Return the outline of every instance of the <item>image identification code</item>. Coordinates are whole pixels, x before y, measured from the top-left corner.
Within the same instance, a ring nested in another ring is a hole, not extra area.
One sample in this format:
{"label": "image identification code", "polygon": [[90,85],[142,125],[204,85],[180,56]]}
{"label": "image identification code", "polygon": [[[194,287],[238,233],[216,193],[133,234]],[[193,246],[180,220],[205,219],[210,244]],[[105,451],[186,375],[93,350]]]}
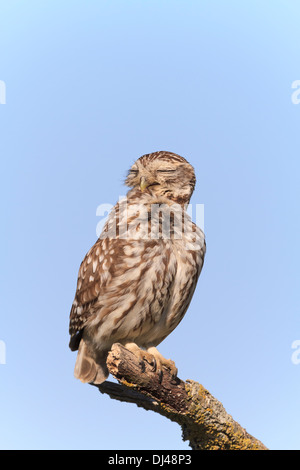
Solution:
{"label": "image identification code", "polygon": [[108,458],[108,464],[117,465],[132,465],[137,468],[138,468],[143,464],[147,465],[148,464],[156,465],[161,467],[167,465],[177,465],[183,464],[187,465],[192,463],[191,455],[187,454],[170,454],[162,455],[154,454],[150,457],[144,458],[141,456],[123,456],[117,454]]}

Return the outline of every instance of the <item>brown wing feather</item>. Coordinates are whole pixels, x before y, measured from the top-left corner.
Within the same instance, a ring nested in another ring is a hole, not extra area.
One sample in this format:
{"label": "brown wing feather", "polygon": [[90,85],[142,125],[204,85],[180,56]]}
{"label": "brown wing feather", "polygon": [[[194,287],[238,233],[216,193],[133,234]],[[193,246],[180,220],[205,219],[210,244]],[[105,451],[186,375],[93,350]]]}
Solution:
{"label": "brown wing feather", "polygon": [[86,255],[81,264],[79,270],[77,282],[77,286],[74,301],[72,305],[70,315],[69,332],[71,336],[70,343],[70,348],[77,351],[82,334],[83,329],[88,320],[93,316],[93,305],[98,300],[101,287],[101,264],[99,261],[101,258],[103,240],[99,238]]}

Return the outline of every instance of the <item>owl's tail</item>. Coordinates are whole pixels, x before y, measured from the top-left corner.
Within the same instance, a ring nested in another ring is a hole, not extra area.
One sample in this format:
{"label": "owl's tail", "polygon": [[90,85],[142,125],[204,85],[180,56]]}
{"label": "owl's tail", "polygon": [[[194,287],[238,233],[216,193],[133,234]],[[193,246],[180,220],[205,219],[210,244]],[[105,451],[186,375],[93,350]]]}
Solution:
{"label": "owl's tail", "polygon": [[81,339],[78,351],[78,353],[75,365],[74,374],[75,378],[79,379],[82,383],[89,383],[100,384],[104,382],[107,378],[109,374],[106,364],[106,355],[100,356],[102,357],[97,357],[97,361],[93,358],[89,350],[87,345],[83,339]]}

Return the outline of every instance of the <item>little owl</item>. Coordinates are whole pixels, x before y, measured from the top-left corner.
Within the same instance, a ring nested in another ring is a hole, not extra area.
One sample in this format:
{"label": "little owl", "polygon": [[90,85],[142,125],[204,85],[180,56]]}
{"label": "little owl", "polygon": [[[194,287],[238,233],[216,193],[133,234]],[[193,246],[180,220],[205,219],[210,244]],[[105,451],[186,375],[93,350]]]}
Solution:
{"label": "little owl", "polygon": [[70,347],[72,351],[78,350],[74,373],[75,377],[84,382],[99,384],[106,380],[108,376],[106,361],[108,353],[114,343],[121,343],[141,359],[146,359],[160,375],[164,367],[168,368],[174,376],[178,373],[173,361],[165,359],[156,348],[173,330],[182,319],[190,303],[203,265],[206,247],[203,233],[191,220],[186,210],[195,186],[196,179],[193,167],[183,157],[170,152],[161,151],[144,155],[131,166],[125,184],[130,187],[126,197],[118,202],[109,215],[100,237],[86,255],[80,266],[75,297],[70,314]]}

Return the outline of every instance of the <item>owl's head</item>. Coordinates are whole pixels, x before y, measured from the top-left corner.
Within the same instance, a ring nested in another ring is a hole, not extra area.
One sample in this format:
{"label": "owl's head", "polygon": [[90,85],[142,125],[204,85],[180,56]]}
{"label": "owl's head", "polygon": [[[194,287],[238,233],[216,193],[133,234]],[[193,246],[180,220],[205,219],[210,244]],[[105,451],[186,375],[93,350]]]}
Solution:
{"label": "owl's head", "polygon": [[193,192],[196,181],[194,169],[184,158],[174,153],[164,151],[160,151],[144,155],[137,160],[132,166],[128,173],[125,183],[128,187],[138,188],[143,192],[147,192],[158,197],[166,197],[177,203],[182,204],[188,203]]}

